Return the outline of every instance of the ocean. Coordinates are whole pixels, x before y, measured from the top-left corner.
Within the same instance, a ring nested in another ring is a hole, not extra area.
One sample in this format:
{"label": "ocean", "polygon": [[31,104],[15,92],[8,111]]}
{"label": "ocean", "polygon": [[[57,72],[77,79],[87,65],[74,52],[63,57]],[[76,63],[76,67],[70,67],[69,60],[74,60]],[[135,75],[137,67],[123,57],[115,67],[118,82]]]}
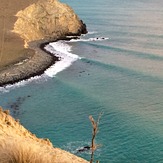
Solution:
{"label": "ocean", "polygon": [[92,131],[91,124],[88,117],[91,115],[97,120],[99,113],[103,113],[99,125],[99,131],[96,138],[96,143],[102,145],[95,152],[95,160],[99,160],[102,163],[163,163],[163,7],[163,0],[100,0],[81,1],[61,0],[71,6],[82,20],[87,24],[88,34],[81,36],[80,40],[62,41],[52,43],[46,46],[46,49],[58,55],[62,60],[47,70],[41,77],[37,77],[33,79],[0,89],[0,105],[4,108],[10,109],[11,115],[17,119],[28,129],[39,137],[49,138],[55,146],[63,149],[75,154],[88,160],[90,159],[90,151],[77,153],[77,150],[91,143]]}

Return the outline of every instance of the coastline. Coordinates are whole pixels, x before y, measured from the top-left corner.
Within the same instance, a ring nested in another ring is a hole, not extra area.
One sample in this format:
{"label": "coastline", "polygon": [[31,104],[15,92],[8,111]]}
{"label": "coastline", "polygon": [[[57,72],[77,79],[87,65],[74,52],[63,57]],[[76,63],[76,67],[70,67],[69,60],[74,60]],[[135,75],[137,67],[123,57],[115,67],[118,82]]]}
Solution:
{"label": "coastline", "polygon": [[38,41],[30,42],[29,45],[29,50],[33,50],[34,53],[33,56],[32,56],[27,59],[18,61],[19,62],[10,65],[4,69],[0,71],[0,87],[4,87],[7,85],[16,83],[23,80],[26,80],[32,77],[42,75],[45,71],[47,69],[57,61],[60,60],[56,56],[50,53],[43,49],[46,44],[48,44],[48,42],[44,40],[45,41],[41,40],[42,41]]}
{"label": "coastline", "polygon": [[0,70],[0,87],[5,87],[8,85],[12,85],[21,81],[29,79],[36,76],[40,76],[45,73],[44,72],[58,61],[61,60],[57,56],[51,53],[45,49],[44,48],[47,44],[61,40],[66,40],[68,41],[72,39],[78,39],[78,36],[73,36],[69,38],[65,36],[56,39],[50,40],[40,40],[29,42],[28,45],[29,47],[26,49],[25,50],[30,53],[33,53],[31,56],[22,60],[22,59],[7,66],[4,69]]}
{"label": "coastline", "polygon": [[[18,67],[18,64],[27,62],[30,59],[34,57],[35,59],[35,50],[29,49],[25,49],[24,46],[24,41],[19,35],[12,32],[14,25],[17,19],[15,15],[19,11],[25,8],[31,4],[37,2],[37,0],[27,0],[29,1],[13,0],[12,2],[9,0],[2,0],[1,3],[0,10],[0,29],[1,27],[0,36],[0,79],[1,83],[0,85],[1,87],[8,83],[12,84],[13,82],[10,81],[5,77],[10,78],[12,72],[12,74],[16,73],[16,71],[14,71],[14,68]],[[18,70],[20,71],[17,70],[17,73],[20,73],[21,69]],[[19,64],[20,69],[22,67]]]}
{"label": "coastline", "polygon": [[[46,3],[41,0],[40,1],[36,0],[27,2],[23,2],[19,0],[13,0],[16,3],[11,3],[7,0],[8,1],[2,0],[2,9],[0,12],[0,26],[2,30],[0,33],[0,87],[5,87],[16,83],[20,81],[29,79],[33,77],[42,75],[45,71],[57,61],[60,60],[55,55],[48,52],[43,48],[45,45],[53,41],[62,40],[71,40],[68,38],[65,36],[75,36],[72,38],[77,38],[82,34],[87,33],[86,26],[83,21],[78,19],[73,10],[66,5],[53,0]],[[49,10],[51,5],[55,5],[60,13],[61,24],[56,25],[54,20],[53,9]],[[42,15],[38,12],[35,13],[36,9],[38,11],[44,12],[46,10],[51,13],[52,13],[50,18],[48,14]],[[65,21],[65,15],[63,14],[69,15],[69,19]],[[51,26],[47,25],[49,20],[51,22]],[[42,4],[46,8],[42,11]],[[32,22],[35,22],[34,29]],[[45,17],[47,21],[42,21]],[[35,17],[29,16],[34,14]],[[28,48],[24,47],[28,44]],[[20,5],[15,5],[20,2]],[[30,8],[26,7],[30,5]],[[31,33],[32,30],[35,33]],[[29,4],[36,3],[33,5]],[[19,14],[17,16],[18,10]],[[26,24],[24,23],[29,22]],[[32,26],[29,25],[32,24]]]}

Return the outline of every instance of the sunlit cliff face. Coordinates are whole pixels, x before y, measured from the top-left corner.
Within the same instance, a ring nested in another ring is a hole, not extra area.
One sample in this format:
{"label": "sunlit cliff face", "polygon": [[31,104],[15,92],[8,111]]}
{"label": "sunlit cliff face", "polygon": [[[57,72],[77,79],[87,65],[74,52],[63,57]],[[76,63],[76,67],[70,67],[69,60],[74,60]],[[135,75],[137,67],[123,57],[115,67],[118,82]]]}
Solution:
{"label": "sunlit cliff face", "polygon": [[18,18],[15,24],[14,28],[14,32],[18,33],[26,42],[37,40],[44,39],[58,38],[65,35],[74,34],[81,34],[83,30],[83,24],[79,19],[77,15],[74,12],[68,5],[61,3],[56,0],[52,0],[44,1],[40,1],[31,5],[25,9],[18,12],[16,15]]}

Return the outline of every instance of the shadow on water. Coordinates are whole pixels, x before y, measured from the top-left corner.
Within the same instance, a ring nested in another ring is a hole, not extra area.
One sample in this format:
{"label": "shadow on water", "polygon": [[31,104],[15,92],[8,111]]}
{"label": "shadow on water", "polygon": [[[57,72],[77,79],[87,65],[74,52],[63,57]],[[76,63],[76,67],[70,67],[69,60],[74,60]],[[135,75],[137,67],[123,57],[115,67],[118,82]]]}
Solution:
{"label": "shadow on water", "polygon": [[7,104],[7,108],[10,110],[11,114],[14,118],[18,118],[19,115],[23,114],[22,110],[21,109],[22,104],[24,103],[26,99],[31,97],[31,95],[26,95],[28,96],[18,97],[13,101],[11,103],[10,100]]}

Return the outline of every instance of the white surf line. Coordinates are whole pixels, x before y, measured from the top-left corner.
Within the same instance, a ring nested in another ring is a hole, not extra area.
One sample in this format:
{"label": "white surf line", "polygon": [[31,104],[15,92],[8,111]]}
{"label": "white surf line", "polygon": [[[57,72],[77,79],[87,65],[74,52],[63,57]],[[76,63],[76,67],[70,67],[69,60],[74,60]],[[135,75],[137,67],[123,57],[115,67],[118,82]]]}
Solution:
{"label": "white surf line", "polygon": [[84,42],[97,41],[102,41],[107,40],[110,38],[100,37],[96,37],[94,38],[90,38],[86,39],[82,38],[76,39],[72,39],[69,41],[65,41],[68,42]]}
{"label": "white surf line", "polygon": [[98,38],[94,37],[96,38],[80,39],[72,39],[69,41],[59,41],[50,43],[44,47],[45,49],[46,50],[58,57],[61,59],[58,61],[53,65],[46,70],[45,70],[44,74],[37,76],[32,77],[26,80],[23,80],[12,85],[11,84],[7,85],[4,87],[0,87],[0,92],[8,92],[12,89],[18,88],[33,82],[35,82],[35,83],[47,80],[49,77],[51,78],[56,76],[56,74],[64,70],[70,66],[72,65],[72,63],[79,59],[81,59],[78,55],[71,53],[71,46],[67,44],[67,42],[71,42],[86,41],[101,41],[109,39],[110,38],[106,38],[100,37]]}
{"label": "white surf line", "polygon": [[75,61],[78,59],[80,59],[80,57],[76,55],[71,53],[71,46],[67,44],[63,41],[57,41],[59,42],[55,42],[49,43],[49,44],[45,46],[45,49],[56,56],[60,58],[60,61],[58,61],[46,70],[45,70],[44,74],[37,76],[32,77],[26,80],[23,80],[14,84],[9,84],[3,87],[0,87],[0,92],[3,93],[8,92],[13,89],[21,87],[30,83],[36,82],[35,83],[47,80],[50,76],[50,78],[54,77],[57,73],[62,71],[68,67]]}
{"label": "white surf line", "polygon": [[49,77],[44,74],[41,75],[32,77],[28,79],[24,80],[18,82],[13,84],[9,84],[3,87],[0,87],[0,93],[5,93],[9,92],[9,91],[14,89],[17,88],[22,87],[28,84],[33,83],[40,83],[46,81],[47,81],[48,78]]}
{"label": "white surf line", "polygon": [[[66,43],[70,42],[87,41],[101,41],[109,39],[110,38],[98,37],[100,38],[96,37],[95,38],[81,39],[71,39],[70,41],[62,40],[56,42],[52,42],[45,46],[44,48],[51,53],[60,58],[60,60],[58,61],[53,65],[45,71],[45,74],[50,77],[53,77],[58,73],[64,70],[70,66],[72,65],[72,63],[79,59],[82,59],[77,55],[72,53],[72,47],[68,44]],[[71,38],[71,36],[68,36],[68,38]]]}
{"label": "white surf line", "polygon": [[72,63],[81,58],[78,55],[71,53],[71,46],[67,44],[66,45],[66,41],[57,41],[59,42],[55,42],[49,43],[49,44],[45,46],[45,49],[56,56],[60,58],[60,61],[58,61],[48,69],[44,73],[50,77],[54,77],[57,73],[62,71],[67,68],[71,65],[72,65]]}

